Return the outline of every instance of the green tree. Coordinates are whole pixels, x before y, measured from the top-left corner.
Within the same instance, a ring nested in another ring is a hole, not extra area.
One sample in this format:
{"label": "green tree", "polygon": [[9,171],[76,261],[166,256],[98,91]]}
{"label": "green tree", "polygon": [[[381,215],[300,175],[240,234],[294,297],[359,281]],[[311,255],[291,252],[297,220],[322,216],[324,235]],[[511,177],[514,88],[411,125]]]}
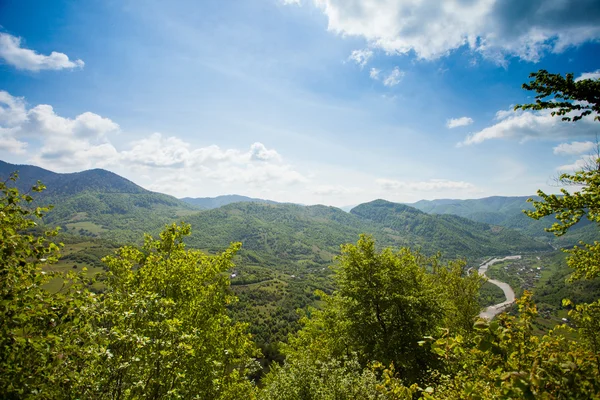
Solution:
{"label": "green tree", "polygon": [[[0,388],[3,398],[36,398],[49,399],[74,397],[79,385],[85,385],[85,376],[82,372],[95,355],[87,340],[92,336],[89,308],[95,303],[95,295],[86,289],[88,282],[80,275],[70,272],[64,276],[47,268],[59,258],[59,246],[51,240],[57,235],[57,230],[42,231],[40,236],[35,235],[38,220],[49,210],[42,207],[31,208],[33,197],[28,194],[22,194],[13,186],[18,176],[14,174],[5,182],[0,183]],[[63,289],[52,294],[43,288],[51,279],[60,279],[64,281]],[[31,191],[38,193],[46,188],[39,183]]]}
{"label": "green tree", "polygon": [[[337,289],[332,295],[319,293],[324,304],[320,310],[310,310],[302,320],[304,327],[298,334],[290,337],[284,352],[292,363],[308,350],[312,358],[324,362],[333,359],[347,359],[355,356],[364,368],[374,361],[394,366],[395,370],[405,383],[422,382],[435,365],[435,357],[417,343],[425,336],[436,334],[439,328],[468,331],[479,311],[477,300],[478,289],[481,284],[481,277],[463,276],[463,263],[457,262],[444,265],[436,258],[428,258],[405,247],[396,252],[388,248],[381,251],[376,250],[374,239],[362,234],[357,244],[349,244],[342,246],[338,264],[333,267]],[[458,293],[464,299],[457,299]]]}
{"label": "green tree", "polygon": [[232,323],[225,306],[236,300],[229,288],[228,270],[233,266],[231,259],[240,246],[237,242],[220,255],[210,256],[196,250],[187,250],[182,238],[190,233],[190,226],[173,224],[165,229],[157,240],[147,235],[142,248],[124,246],[116,254],[105,258],[108,269],[106,288],[97,321],[98,333],[107,338],[107,345],[97,367],[95,396],[105,398],[142,398],[146,399],[179,398],[185,399],[196,398],[227,399],[252,397],[253,388],[246,376],[254,364],[252,357],[258,355],[244,324]]}
{"label": "green tree", "polygon": [[[578,330],[580,340],[572,340],[571,328],[562,325],[544,336],[534,336],[532,323],[538,312],[531,299],[531,294],[526,292],[519,302],[519,317],[504,316],[493,322],[479,321],[476,325],[477,333],[471,340],[472,346],[461,336],[446,335],[434,341],[431,348],[447,365],[448,375],[443,376],[434,393],[424,397],[439,399],[523,398],[572,399],[600,399],[600,300],[590,304],[578,304],[568,313]],[[552,110],[552,116],[561,116],[564,121],[575,122],[592,115],[597,122],[600,109],[600,80],[594,79],[575,81],[572,73],[564,76],[541,70],[531,74],[532,82],[524,84],[524,89],[537,92],[535,103],[518,105],[514,109]],[[600,223],[600,170],[596,167],[561,176],[560,181],[581,186],[581,190],[572,193],[562,188],[562,195],[550,195],[538,190],[541,201],[533,201],[534,211],[523,211],[534,220],[553,215],[557,221],[547,230],[559,236],[565,233],[585,216],[594,223]],[[600,276],[600,243],[588,244],[584,243],[569,250],[568,264],[574,271],[571,279],[592,278]],[[565,299],[564,305],[573,305]],[[428,339],[421,342],[427,346]]]}
{"label": "green tree", "polygon": [[[517,105],[515,109],[530,109],[539,110],[552,109],[552,115],[562,116],[562,120],[576,122],[589,115],[593,115],[595,121],[600,121],[600,79],[588,79],[576,81],[573,74],[568,74],[564,77],[559,74],[550,74],[545,69],[531,74],[532,81],[523,85],[524,89],[536,92],[536,103]],[[562,174],[559,179],[562,182],[582,186],[582,190],[571,193],[565,189],[561,189],[561,195],[548,195],[542,191],[538,191],[541,201],[528,200],[536,207],[533,211],[524,211],[530,218],[539,219],[553,214],[557,221],[547,230],[558,236],[562,235],[585,216],[590,220],[596,223],[600,223],[600,171],[597,167],[585,170],[578,171],[573,174]],[[594,241],[594,244],[581,243],[581,247],[577,246],[568,252],[572,254],[567,263],[574,269],[573,279],[585,278],[590,279],[600,275],[600,243]]]}
{"label": "green tree", "polygon": [[[501,315],[498,319],[492,322],[480,321],[475,324],[476,334],[468,341],[461,335],[444,335],[431,343],[431,349],[447,366],[445,374],[438,377],[438,381],[432,394],[424,394],[424,399],[472,400],[487,399],[600,399],[600,375],[596,363],[597,354],[571,339],[567,338],[566,334],[572,335],[571,329],[565,326],[560,327],[543,336],[535,336],[532,322],[537,316],[537,310],[531,299],[531,293],[526,291],[522,298],[518,300],[519,312],[518,316]],[[422,342],[425,347],[429,346],[426,340]]]}
{"label": "green tree", "polygon": [[[231,322],[226,306],[236,300],[229,288],[228,270],[232,267],[232,258],[240,245],[234,244],[222,254],[213,256],[185,248],[182,240],[190,231],[189,225],[170,225],[155,239],[147,235],[141,248],[126,246],[104,260],[108,268],[103,294],[96,294],[89,289],[93,281],[85,278],[85,269],[81,274],[52,271],[51,265],[58,260],[60,246],[53,242],[58,230],[40,231],[35,222],[47,212],[49,208],[31,208],[32,196],[20,193],[14,186],[17,177],[13,174],[8,182],[0,182],[0,390],[3,398],[67,399],[78,398],[111,399],[187,399],[198,398],[227,399],[254,398],[254,386],[246,377],[253,367],[257,351],[244,325]],[[63,289],[51,294],[43,286],[54,279],[63,280]],[[32,190],[39,193],[45,187],[39,183]]]}
{"label": "green tree", "polygon": [[381,364],[374,364],[369,368],[365,368],[360,364],[355,356],[351,356],[324,360],[315,359],[314,354],[309,351],[302,351],[288,358],[283,366],[275,364],[270,372],[263,381],[264,387],[259,394],[259,400],[351,400],[358,399],[373,400],[377,399],[410,400],[418,390],[417,386],[407,387],[403,385],[395,375],[393,370],[383,368]]}
{"label": "green tree", "polygon": [[573,73],[568,73],[564,77],[560,74],[552,74],[545,70],[540,70],[530,74],[531,82],[523,84],[523,88],[527,90],[536,92],[535,103],[522,104],[515,106],[515,110],[520,109],[545,110],[549,109],[553,110],[551,116],[561,116],[563,121],[577,121],[588,115],[594,115],[594,120],[598,121],[600,112],[600,80],[596,79],[591,79],[575,80]]}

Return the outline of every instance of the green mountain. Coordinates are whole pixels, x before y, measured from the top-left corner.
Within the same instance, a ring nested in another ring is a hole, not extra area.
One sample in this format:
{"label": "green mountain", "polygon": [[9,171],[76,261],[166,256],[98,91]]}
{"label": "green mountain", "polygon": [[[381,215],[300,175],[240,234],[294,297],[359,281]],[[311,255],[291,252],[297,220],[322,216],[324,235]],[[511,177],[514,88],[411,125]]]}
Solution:
{"label": "green mountain", "polygon": [[65,232],[82,236],[99,237],[121,242],[139,241],[144,232],[155,232],[166,224],[196,211],[194,207],[171,196],[149,191],[118,175],[102,169],[96,169],[74,173],[57,173],[33,166],[25,165],[15,165],[0,161],[0,179],[6,180],[11,173],[18,171],[19,177],[15,185],[20,191],[27,192],[39,179],[48,189],[36,196],[36,205],[52,204],[54,208],[43,220],[49,225],[60,225]]}
{"label": "green mountain", "polygon": [[225,195],[214,197],[193,198],[189,197],[181,198],[182,201],[194,206],[200,209],[212,209],[221,207],[232,203],[243,202],[250,202],[272,204],[277,204],[277,202],[269,200],[248,197],[234,194],[235,195]]}
{"label": "green mountain", "polygon": [[548,250],[548,246],[509,229],[496,227],[451,215],[431,215],[405,205],[377,200],[353,208],[350,213],[334,207],[317,206],[301,206],[288,204],[235,203],[216,209],[201,212],[184,219],[192,225],[192,234],[189,240],[191,245],[212,251],[222,249],[232,241],[243,242],[242,256],[246,262],[258,265],[280,265],[317,267],[330,263],[333,255],[338,253],[340,244],[357,241],[359,233],[373,234],[380,245],[421,247],[424,252],[431,254],[441,251],[444,256],[472,258],[494,254],[507,254],[515,252]]}
{"label": "green mountain", "polygon": [[558,238],[552,234],[545,232],[544,228],[550,227],[554,221],[551,217],[538,221],[524,215],[523,210],[533,210],[533,205],[526,200],[530,198],[539,201],[539,196],[519,196],[513,197],[497,196],[478,199],[458,200],[449,199],[429,200],[422,200],[408,205],[430,214],[450,214],[493,225],[498,225],[519,231],[529,236],[543,240],[551,241],[556,246],[571,246],[582,240],[587,241],[600,240],[597,227],[585,219],[571,229],[565,236]]}
{"label": "green mountain", "polygon": [[546,246],[513,230],[502,227],[490,225],[454,215],[444,215],[428,214],[410,206],[381,200],[376,200],[369,203],[361,204],[349,212],[364,221],[369,221],[381,226],[385,232],[393,231],[395,236],[406,236],[415,245],[422,247],[425,251],[432,252],[440,251],[445,255],[452,257],[476,257],[502,253],[546,250]]}

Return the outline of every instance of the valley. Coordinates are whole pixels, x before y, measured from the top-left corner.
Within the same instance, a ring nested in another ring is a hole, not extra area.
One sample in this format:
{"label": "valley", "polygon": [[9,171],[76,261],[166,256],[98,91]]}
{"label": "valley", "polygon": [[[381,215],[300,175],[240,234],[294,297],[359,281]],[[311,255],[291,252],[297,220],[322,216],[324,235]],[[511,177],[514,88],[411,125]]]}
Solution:
{"label": "valley", "polygon": [[[500,281],[512,286],[519,296],[534,285],[530,280],[527,285],[517,270],[511,277],[496,268],[499,262],[513,260],[516,254],[532,254],[526,258],[553,253],[545,238],[531,239],[525,231],[478,221],[463,210],[495,210],[496,222],[502,222],[497,215],[507,215],[504,220],[514,220],[524,204],[524,198],[499,198],[475,200],[461,207],[441,201],[446,208],[434,202],[422,202],[414,204],[435,213],[427,213],[411,206],[378,200],[352,207],[349,212],[333,207],[318,205],[309,206],[286,204],[234,195],[211,198],[179,200],[163,194],[148,191],[116,175],[98,169],[72,174],[57,174],[37,167],[13,165],[0,161],[0,174],[5,176],[18,169],[20,177],[16,185],[22,190],[34,184],[38,176],[46,179],[52,186],[36,200],[37,204],[51,203],[55,206],[44,220],[47,227],[58,226],[62,227],[59,239],[66,244],[62,259],[55,267],[59,270],[88,268],[89,274],[102,272],[102,258],[112,253],[119,244],[140,243],[143,233],[156,234],[168,223],[182,221],[191,225],[191,234],[185,241],[189,247],[213,254],[224,250],[233,242],[242,242],[242,247],[235,257],[235,268],[232,272],[231,288],[241,300],[230,307],[235,319],[249,324],[250,331],[261,346],[276,357],[278,344],[300,327],[298,310],[318,303],[314,290],[323,290],[330,293],[334,288],[330,266],[335,264],[342,244],[355,242],[362,232],[371,235],[380,247],[410,247],[429,256],[439,252],[443,260],[464,259],[471,269],[483,258],[491,256],[499,257],[479,267],[482,274],[492,264],[485,292],[491,297],[481,305],[489,307],[480,314],[490,319],[514,300],[505,284],[499,284],[504,292],[496,293],[493,285]],[[55,280],[50,289],[61,283]],[[102,290],[101,281],[95,288]]]}
{"label": "valley", "polygon": [[[479,296],[480,319],[491,320],[504,311],[514,312],[515,298],[531,289],[540,300],[541,313],[535,324],[538,334],[545,333],[564,318],[566,311],[562,304],[546,302],[564,271],[557,247],[566,241],[550,241],[544,234],[531,238],[527,229],[511,228],[506,221],[516,219],[518,204],[523,204],[523,199],[503,198],[506,208],[499,207],[497,198],[488,208],[498,207],[495,225],[480,220],[486,220],[461,211],[454,215],[446,208],[443,213],[429,213],[407,205],[381,200],[360,204],[347,211],[322,205],[307,206],[234,196],[200,199],[179,199],[146,190],[116,175],[97,170],[71,174],[57,174],[37,168],[0,162],[0,173],[6,175],[18,170],[21,175],[16,184],[22,189],[33,184],[36,174],[47,178],[55,187],[34,201],[37,206],[53,202],[53,208],[39,228],[47,229],[58,225],[61,229],[56,241],[64,243],[61,260],[46,271],[62,273],[84,271],[87,278],[98,278],[89,288],[98,293],[105,291],[106,265],[102,260],[124,244],[140,244],[144,232],[155,236],[167,223],[178,222],[189,224],[192,233],[184,240],[187,247],[209,254],[217,254],[227,249],[230,243],[240,242],[242,246],[233,259],[234,266],[226,272],[231,290],[239,299],[226,307],[233,321],[244,324],[262,353],[260,363],[264,371],[268,371],[272,363],[283,362],[282,345],[303,327],[302,315],[313,308],[318,309],[324,305],[321,293],[332,294],[336,288],[334,272],[339,266],[340,246],[354,242],[364,233],[375,239],[379,249],[409,247],[424,257],[437,256],[440,261],[459,259],[465,263],[464,272],[475,270],[487,279]],[[50,293],[65,291],[70,281],[56,277],[45,286]],[[600,293],[600,286],[588,282],[592,298]],[[563,283],[562,291],[572,291],[574,287]],[[572,236],[580,239],[583,229]],[[487,198],[473,201],[488,204]],[[508,214],[504,220],[497,218],[503,213]],[[471,204],[466,209],[482,208]]]}

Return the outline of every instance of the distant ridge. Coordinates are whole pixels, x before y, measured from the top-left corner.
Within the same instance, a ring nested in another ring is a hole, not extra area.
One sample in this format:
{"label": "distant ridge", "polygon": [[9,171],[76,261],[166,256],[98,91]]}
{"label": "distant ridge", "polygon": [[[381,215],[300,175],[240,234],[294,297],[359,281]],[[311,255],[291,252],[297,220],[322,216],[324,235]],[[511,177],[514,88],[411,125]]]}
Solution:
{"label": "distant ridge", "polygon": [[565,236],[557,237],[543,229],[550,227],[555,220],[551,216],[540,220],[535,220],[524,214],[522,210],[532,210],[534,206],[526,201],[530,198],[540,200],[539,196],[494,196],[477,199],[468,199],[464,200],[452,199],[423,200],[406,204],[429,214],[436,214],[455,215],[480,222],[514,229],[530,236],[552,241],[559,246],[570,246],[576,244],[581,240],[588,242],[600,239],[600,235],[596,226],[586,219],[582,219],[581,223],[572,228]]}
{"label": "distant ridge", "polygon": [[223,195],[215,197],[207,197],[193,198],[189,197],[181,198],[180,200],[186,203],[197,207],[206,210],[218,208],[229,204],[241,202],[248,202],[268,204],[278,204],[280,203],[270,200],[255,198],[239,195],[231,194],[233,195]]}

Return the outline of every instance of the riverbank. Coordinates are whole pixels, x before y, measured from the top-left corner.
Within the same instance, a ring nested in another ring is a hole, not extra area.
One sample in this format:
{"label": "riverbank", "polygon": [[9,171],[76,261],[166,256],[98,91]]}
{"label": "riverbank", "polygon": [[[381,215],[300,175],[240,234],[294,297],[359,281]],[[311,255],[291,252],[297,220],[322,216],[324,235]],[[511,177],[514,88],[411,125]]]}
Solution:
{"label": "riverbank", "polygon": [[479,274],[488,278],[489,282],[499,287],[504,293],[505,297],[505,301],[488,307],[479,314],[479,317],[490,320],[500,313],[507,309],[511,305],[515,302],[515,294],[512,288],[507,283],[492,279],[489,279],[486,275],[489,266],[501,261],[521,259],[521,255],[517,255],[515,256],[509,256],[502,258],[494,258],[480,265],[478,270]]}

